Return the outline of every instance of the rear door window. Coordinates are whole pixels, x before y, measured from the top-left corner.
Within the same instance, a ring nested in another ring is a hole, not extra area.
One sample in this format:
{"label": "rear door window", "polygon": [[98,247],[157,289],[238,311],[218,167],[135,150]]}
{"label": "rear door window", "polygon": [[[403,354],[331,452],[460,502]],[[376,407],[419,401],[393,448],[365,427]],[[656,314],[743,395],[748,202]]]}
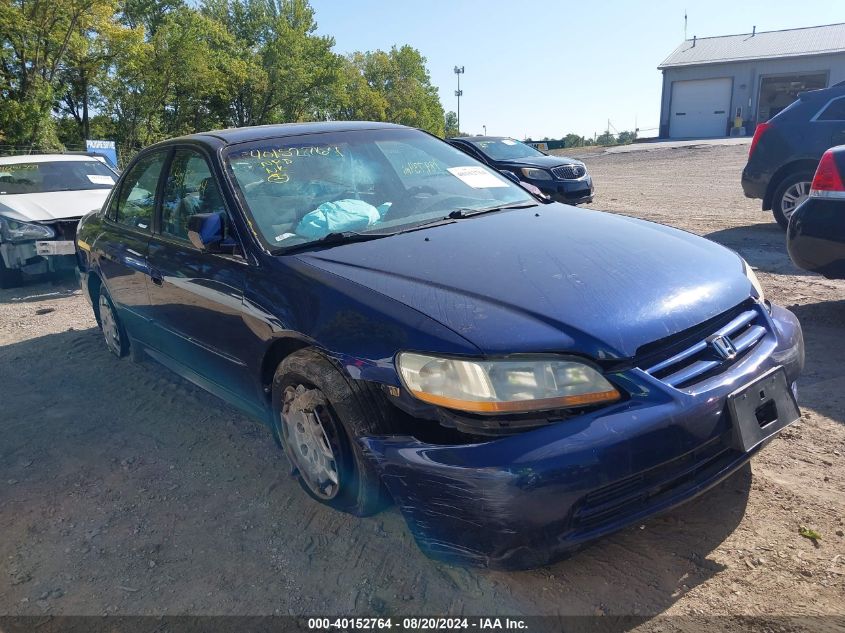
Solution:
{"label": "rear door window", "polygon": [[818,116],[816,120],[821,121],[845,121],[845,97],[843,97],[833,101],[827,105],[824,109]]}
{"label": "rear door window", "polygon": [[167,155],[167,151],[159,151],[151,154],[139,160],[131,169],[123,180],[117,201],[115,221],[119,224],[133,228],[147,233],[151,232],[158,181]]}

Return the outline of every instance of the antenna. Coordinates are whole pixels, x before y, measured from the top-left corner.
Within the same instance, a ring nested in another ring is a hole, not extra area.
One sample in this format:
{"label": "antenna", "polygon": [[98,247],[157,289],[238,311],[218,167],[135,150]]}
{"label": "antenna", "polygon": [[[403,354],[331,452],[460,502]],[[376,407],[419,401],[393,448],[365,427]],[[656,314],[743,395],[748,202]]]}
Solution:
{"label": "antenna", "polygon": [[687,38],[687,28],[688,18],[686,9],[685,8],[684,21],[684,40],[688,39]]}

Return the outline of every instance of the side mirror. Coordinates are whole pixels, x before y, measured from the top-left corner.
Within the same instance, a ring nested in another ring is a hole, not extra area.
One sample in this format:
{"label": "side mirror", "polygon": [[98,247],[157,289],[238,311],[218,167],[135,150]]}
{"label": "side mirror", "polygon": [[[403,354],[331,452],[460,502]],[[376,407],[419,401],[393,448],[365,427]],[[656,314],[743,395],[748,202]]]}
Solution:
{"label": "side mirror", "polygon": [[500,170],[500,173],[512,181],[517,184],[520,184],[520,181],[517,175],[511,171],[502,169],[504,170]]}
{"label": "side mirror", "polygon": [[219,246],[223,239],[224,235],[224,213],[205,213],[189,216],[188,221],[188,237],[193,246],[203,251],[215,250]]}

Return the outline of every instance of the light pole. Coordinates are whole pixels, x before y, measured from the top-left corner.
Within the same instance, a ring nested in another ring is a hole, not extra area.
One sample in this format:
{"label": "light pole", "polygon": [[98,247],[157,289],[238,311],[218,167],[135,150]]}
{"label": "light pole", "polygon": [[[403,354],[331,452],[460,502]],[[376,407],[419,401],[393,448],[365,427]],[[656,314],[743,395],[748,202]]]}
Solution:
{"label": "light pole", "polygon": [[485,137],[487,134],[487,129],[486,125],[483,125],[484,135]]}
{"label": "light pole", "polygon": [[455,92],[455,96],[457,97],[457,119],[458,131],[460,134],[460,98],[462,95],[462,91],[460,88],[460,75],[465,72],[464,66],[454,66],[454,72],[457,76],[457,84],[458,88]]}

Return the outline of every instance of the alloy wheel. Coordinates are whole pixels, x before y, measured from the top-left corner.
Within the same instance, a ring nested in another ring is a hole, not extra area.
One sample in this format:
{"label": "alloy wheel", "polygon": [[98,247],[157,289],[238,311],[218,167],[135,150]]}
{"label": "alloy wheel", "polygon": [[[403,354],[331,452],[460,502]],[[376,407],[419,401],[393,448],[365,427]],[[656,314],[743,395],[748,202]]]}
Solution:
{"label": "alloy wheel", "polygon": [[283,396],[283,406],[281,414],[281,428],[286,452],[294,467],[310,490],[320,498],[328,500],[337,496],[340,486],[340,480],[337,459],[326,431],[325,423],[332,414],[325,398],[318,389],[309,389],[302,385],[286,387]]}
{"label": "alloy wheel", "polygon": [[781,210],[784,217],[788,220],[798,206],[806,200],[809,195],[811,183],[807,181],[800,181],[793,184],[784,191],[781,201]]}

